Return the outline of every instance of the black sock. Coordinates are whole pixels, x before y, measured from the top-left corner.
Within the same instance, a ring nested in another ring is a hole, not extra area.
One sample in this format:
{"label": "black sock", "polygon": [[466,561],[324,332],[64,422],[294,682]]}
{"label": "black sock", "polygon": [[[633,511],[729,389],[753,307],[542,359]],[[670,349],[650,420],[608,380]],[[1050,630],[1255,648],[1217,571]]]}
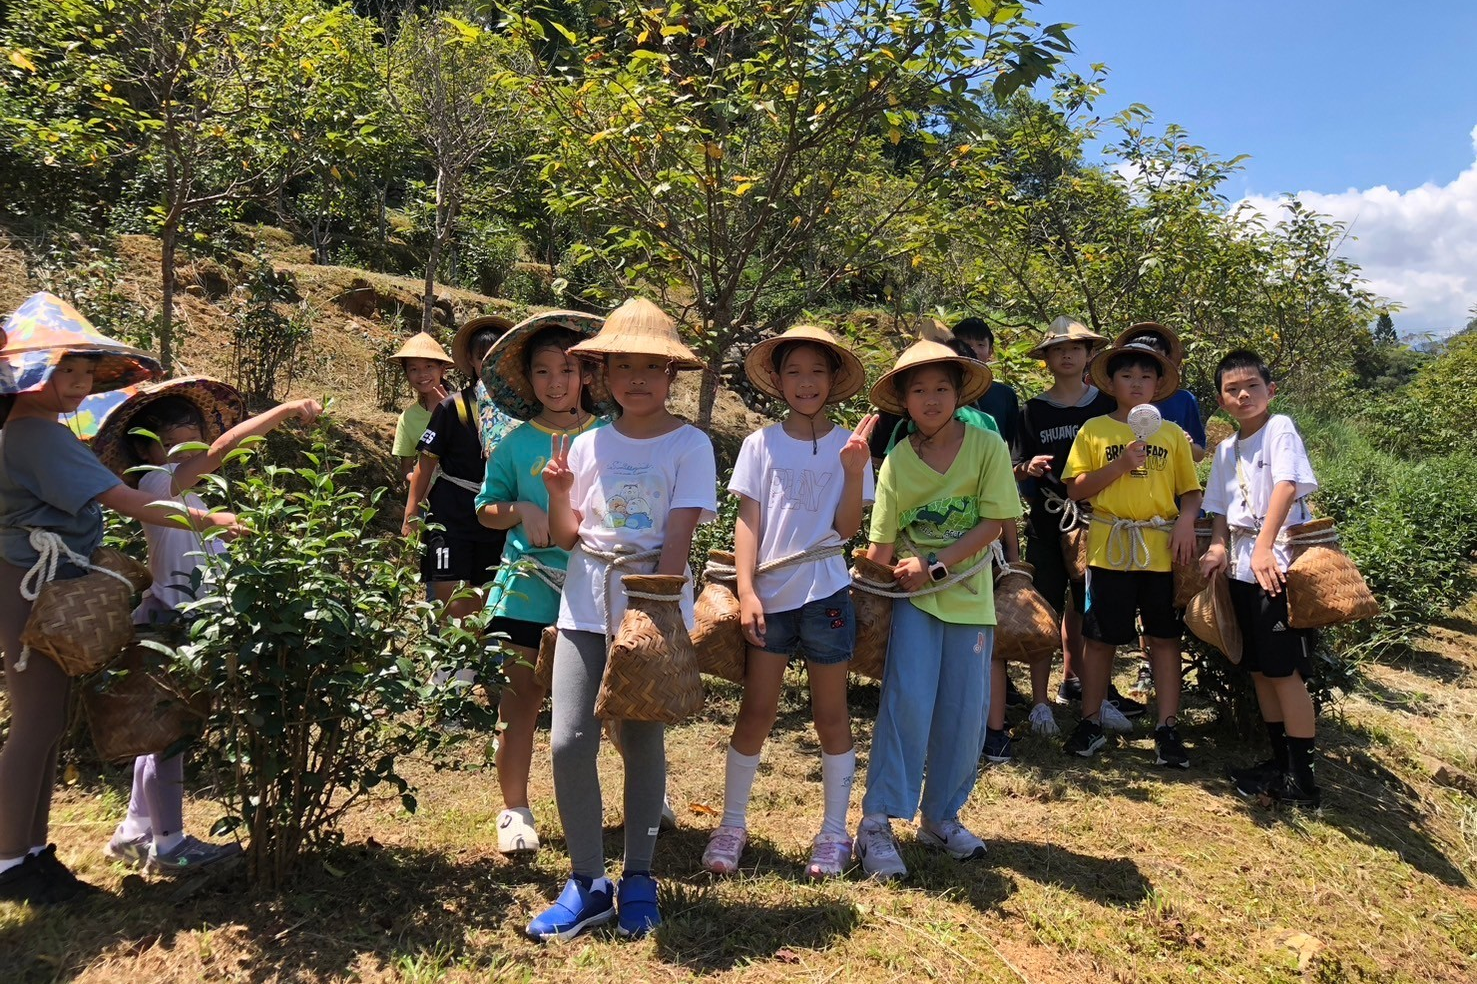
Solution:
{"label": "black sock", "polygon": [[1303,738],[1287,735],[1286,741],[1289,752],[1288,761],[1289,773],[1303,791],[1310,792],[1316,788],[1314,773],[1314,756],[1316,739],[1312,737]]}
{"label": "black sock", "polygon": [[1288,739],[1283,721],[1264,721],[1271,752],[1270,759],[1278,764],[1279,768],[1286,768],[1289,758]]}

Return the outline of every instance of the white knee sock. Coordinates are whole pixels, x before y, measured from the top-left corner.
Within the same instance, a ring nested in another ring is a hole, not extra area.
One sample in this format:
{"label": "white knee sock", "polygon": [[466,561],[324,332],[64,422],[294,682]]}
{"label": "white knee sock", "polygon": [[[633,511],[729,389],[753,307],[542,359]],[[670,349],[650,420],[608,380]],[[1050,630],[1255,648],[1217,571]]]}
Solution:
{"label": "white knee sock", "polygon": [[184,833],[177,831],[172,834],[161,836],[156,834],[153,843],[153,849],[156,856],[168,854],[176,849],[184,840]]}
{"label": "white knee sock", "polygon": [[855,748],[836,755],[822,754],[822,766],[824,809],[824,816],[821,834],[843,837],[847,834],[847,815],[855,768]]}
{"label": "white knee sock", "polygon": [[721,823],[726,826],[746,827],[746,815],[752,788],[761,756],[757,754],[750,756],[742,755],[730,746],[727,751],[725,782],[724,814]]}

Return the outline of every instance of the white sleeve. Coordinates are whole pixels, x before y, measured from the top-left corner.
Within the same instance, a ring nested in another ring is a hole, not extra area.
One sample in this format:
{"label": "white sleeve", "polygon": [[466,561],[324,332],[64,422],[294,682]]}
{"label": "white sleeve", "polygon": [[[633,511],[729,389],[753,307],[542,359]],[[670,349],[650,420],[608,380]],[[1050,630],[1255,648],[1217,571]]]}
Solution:
{"label": "white sleeve", "polygon": [[1206,486],[1202,509],[1208,514],[1227,515],[1231,500],[1231,487],[1235,480],[1234,455],[1234,439],[1226,439],[1216,449]]}
{"label": "white sleeve", "polygon": [[764,470],[764,443],[762,430],[750,434],[744,440],[734,465],[733,472],[727,487],[730,492],[742,495],[757,501],[763,501],[768,493],[761,488]]}
{"label": "white sleeve", "polygon": [[862,478],[862,500],[864,504],[871,503],[875,501],[875,482],[872,462],[868,461],[864,466]]}
{"label": "white sleeve", "polygon": [[570,493],[571,506],[587,517],[586,500],[595,482],[596,459],[593,455],[593,446],[595,442],[595,431],[590,431],[578,436],[573,442],[568,457],[568,465],[574,476],[574,480]]}
{"label": "white sleeve", "polygon": [[1302,439],[1291,419],[1280,414],[1271,418],[1267,438],[1267,452],[1273,483],[1292,482],[1296,485],[1296,497],[1302,498],[1317,490],[1318,485]]}
{"label": "white sleeve", "polygon": [[716,518],[716,462],[711,441],[704,433],[691,426],[683,427],[683,439],[676,447],[675,479],[670,508],[697,508],[701,510],[699,522],[708,522]]}

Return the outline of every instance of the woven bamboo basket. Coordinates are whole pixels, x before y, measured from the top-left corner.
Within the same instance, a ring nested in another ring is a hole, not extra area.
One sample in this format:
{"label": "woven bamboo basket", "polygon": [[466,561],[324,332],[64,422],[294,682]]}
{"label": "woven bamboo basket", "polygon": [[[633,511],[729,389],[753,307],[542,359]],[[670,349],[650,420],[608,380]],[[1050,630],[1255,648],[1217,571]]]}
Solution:
{"label": "woven bamboo basket", "polygon": [[1315,629],[1371,618],[1379,613],[1379,605],[1356,566],[1339,546],[1334,520],[1321,519],[1289,528],[1286,533],[1292,556],[1287,573],[1286,586],[1290,625],[1298,629]]}
{"label": "woven bamboo basket", "polygon": [[547,691],[552,690],[554,653],[557,642],[557,629],[553,626],[546,626],[542,631],[534,668],[534,679]]}
{"label": "woven bamboo basket", "polygon": [[630,602],[611,643],[595,709],[599,718],[646,721],[676,724],[701,710],[704,694],[693,647],[680,607],[685,578],[681,575],[626,575],[621,578]]}
{"label": "woven bamboo basket", "polygon": [[[856,635],[850,669],[853,673],[878,680],[882,680],[890,633],[893,599],[864,591],[853,585],[851,592],[856,623]],[[892,568],[859,555],[854,558],[853,576],[890,586],[894,585]]]}
{"label": "woven bamboo basket", "polygon": [[1242,656],[1243,639],[1231,603],[1228,577],[1221,575],[1212,579],[1203,590],[1192,598],[1186,608],[1184,619],[1186,625],[1195,636],[1222,652],[1232,664],[1239,664]]}
{"label": "woven bamboo basket", "polygon": [[78,578],[50,581],[42,587],[20,639],[23,645],[54,660],[70,677],[97,672],[135,640],[132,618],[135,596],[150,585],[152,579],[146,567],[114,548],[101,548],[92,556],[92,564],[125,576],[128,585],[109,575],[94,570]]}
{"label": "woven bamboo basket", "polygon": [[1059,647],[1059,622],[1051,607],[1033,586],[1034,567],[1027,563],[1019,562],[1000,569],[994,588],[996,623],[994,636],[993,657],[998,660],[1034,663],[1050,658]]}
{"label": "woven bamboo basket", "polygon": [[[700,671],[737,683],[743,681],[746,667],[747,646],[743,636],[740,615],[740,605],[733,586],[728,580],[714,576],[710,570],[705,577],[705,585],[694,603],[695,627],[691,637]],[[709,562],[731,568],[735,563],[734,553],[710,549]]]}
{"label": "woven bamboo basket", "polygon": [[1061,545],[1065,567],[1069,578],[1073,583],[1085,579],[1088,559],[1089,522],[1084,520],[1081,524],[1070,530],[1061,533]]}
{"label": "woven bamboo basket", "polygon": [[195,691],[178,686],[177,681],[151,667],[150,650],[136,644],[127,648],[109,669],[128,671],[104,681],[96,681],[83,688],[82,701],[94,742],[100,757],[108,761],[121,761],[144,755],[162,753],[186,738],[200,735],[209,710],[209,691]]}
{"label": "woven bamboo basket", "polygon": [[1190,564],[1182,564],[1177,561],[1173,563],[1174,606],[1179,609],[1187,608],[1191,599],[1205,588],[1207,582],[1200,572],[1199,563],[1209,546],[1211,537],[1212,519],[1198,519],[1195,525],[1195,538],[1194,558]]}

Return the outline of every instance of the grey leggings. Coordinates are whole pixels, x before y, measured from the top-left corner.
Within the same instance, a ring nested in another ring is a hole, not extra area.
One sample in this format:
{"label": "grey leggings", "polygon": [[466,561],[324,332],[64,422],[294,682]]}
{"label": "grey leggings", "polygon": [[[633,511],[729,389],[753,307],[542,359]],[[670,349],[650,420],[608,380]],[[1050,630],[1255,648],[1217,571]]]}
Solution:
{"label": "grey leggings", "polygon": [[[605,638],[600,633],[560,630],[553,669],[551,739],[555,793],[574,874],[594,878],[604,876],[603,808],[597,763],[602,728],[593,711],[606,662]],[[650,871],[665,790],[664,724],[623,720],[620,724],[620,749],[624,762],[624,803],[625,871]]]}
{"label": "grey leggings", "polygon": [[0,750],[0,860],[24,856],[33,847],[48,844],[48,822],[60,743],[66,729],[70,679],[50,658],[33,653],[23,673],[13,669],[21,651],[20,638],[32,606],[20,596],[19,585],[26,571],[0,561],[0,646],[4,651],[4,668],[11,718],[8,738]]}

